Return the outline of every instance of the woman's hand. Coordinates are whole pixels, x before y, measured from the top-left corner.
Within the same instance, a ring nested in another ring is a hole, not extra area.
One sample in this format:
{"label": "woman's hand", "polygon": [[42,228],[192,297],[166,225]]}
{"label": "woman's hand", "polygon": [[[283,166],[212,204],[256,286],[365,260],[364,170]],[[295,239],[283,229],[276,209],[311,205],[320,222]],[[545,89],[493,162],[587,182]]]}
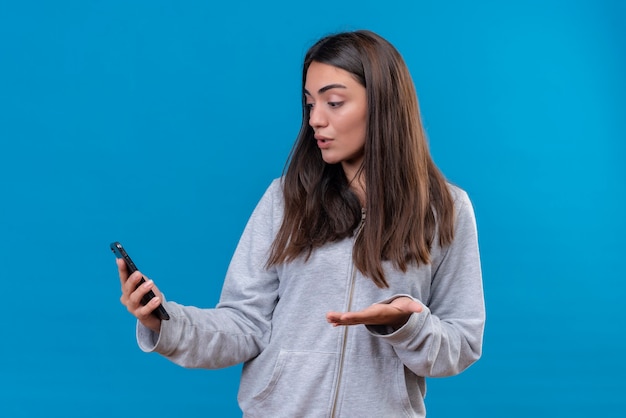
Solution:
{"label": "woman's hand", "polygon": [[355,312],[330,312],[326,315],[327,321],[334,326],[345,325],[355,325],[359,324],[370,325],[386,325],[390,326],[396,330],[403,326],[408,320],[412,313],[419,313],[423,310],[421,304],[408,297],[398,297],[388,304],[374,304],[363,310]]}
{"label": "woman's hand", "polygon": [[[137,285],[143,276],[139,271],[129,275],[125,262],[121,259],[117,259],[117,265],[121,282],[122,294],[120,298],[121,303],[126,306],[129,312],[135,316],[144,326],[156,332],[160,332],[161,320],[151,313],[158,307],[162,300],[162,296],[160,292],[153,282],[147,278],[145,282],[137,288]],[[140,303],[141,299],[150,289],[157,295],[145,306]]]}

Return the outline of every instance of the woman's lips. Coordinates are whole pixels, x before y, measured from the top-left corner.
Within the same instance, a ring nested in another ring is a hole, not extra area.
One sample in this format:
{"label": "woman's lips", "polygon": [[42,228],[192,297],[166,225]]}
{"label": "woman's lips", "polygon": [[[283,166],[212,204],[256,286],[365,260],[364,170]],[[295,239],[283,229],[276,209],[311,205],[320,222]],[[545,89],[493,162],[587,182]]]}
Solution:
{"label": "woman's lips", "polygon": [[318,147],[321,149],[325,149],[329,147],[332,140],[332,139],[319,135],[315,134],[314,137],[316,139]]}

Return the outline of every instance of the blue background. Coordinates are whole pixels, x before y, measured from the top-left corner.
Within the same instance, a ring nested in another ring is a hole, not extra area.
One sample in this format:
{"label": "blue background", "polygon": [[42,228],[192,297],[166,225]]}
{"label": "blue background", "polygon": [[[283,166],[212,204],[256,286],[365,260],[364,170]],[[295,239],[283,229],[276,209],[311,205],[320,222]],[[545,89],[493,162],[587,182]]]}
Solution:
{"label": "blue background", "polygon": [[625,383],[624,234],[626,107],[626,7],[624,1],[352,1],[211,3],[203,1],[1,1],[0,6],[0,263],[2,323],[0,333],[0,417],[153,416],[239,416],[236,397],[240,367],[214,371],[183,369],[158,356],[141,353],[134,340],[134,321],[119,302],[119,284],[109,242],[122,241],[138,265],[173,300],[211,308],[217,302],[225,270],[246,220],[271,179],[279,176],[300,123],[300,67],[304,52],[319,37],[335,31],[369,28],[389,39],[405,57],[414,78],[434,158],[449,179],[467,190],[474,202],[479,228],[488,314],[483,359],[458,377],[430,380],[427,404],[432,417],[554,417],[623,416]]}

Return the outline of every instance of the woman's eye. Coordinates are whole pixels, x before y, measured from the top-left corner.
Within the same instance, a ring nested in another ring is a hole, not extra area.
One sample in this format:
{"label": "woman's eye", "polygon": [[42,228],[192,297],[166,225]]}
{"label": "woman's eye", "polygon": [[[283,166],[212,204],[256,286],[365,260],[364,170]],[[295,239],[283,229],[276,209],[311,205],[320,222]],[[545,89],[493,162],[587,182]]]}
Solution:
{"label": "woman's eye", "polygon": [[328,104],[331,108],[335,108],[339,107],[344,103],[342,102],[328,102]]}
{"label": "woman's eye", "polygon": [[312,107],[313,109],[314,104],[315,103],[305,103],[305,107],[310,110]]}

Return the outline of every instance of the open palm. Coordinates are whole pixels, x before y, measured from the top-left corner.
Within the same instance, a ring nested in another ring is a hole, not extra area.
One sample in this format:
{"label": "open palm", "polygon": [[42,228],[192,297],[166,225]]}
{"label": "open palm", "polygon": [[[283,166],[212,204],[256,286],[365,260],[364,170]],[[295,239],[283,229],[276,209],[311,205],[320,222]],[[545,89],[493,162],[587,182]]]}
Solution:
{"label": "open palm", "polygon": [[369,325],[388,325],[397,328],[401,327],[408,319],[412,313],[418,313],[422,311],[422,305],[408,297],[400,297],[387,304],[380,303],[374,304],[360,311],[350,312],[328,312],[326,316],[328,322],[334,326],[345,325],[356,325],[360,324]]}

